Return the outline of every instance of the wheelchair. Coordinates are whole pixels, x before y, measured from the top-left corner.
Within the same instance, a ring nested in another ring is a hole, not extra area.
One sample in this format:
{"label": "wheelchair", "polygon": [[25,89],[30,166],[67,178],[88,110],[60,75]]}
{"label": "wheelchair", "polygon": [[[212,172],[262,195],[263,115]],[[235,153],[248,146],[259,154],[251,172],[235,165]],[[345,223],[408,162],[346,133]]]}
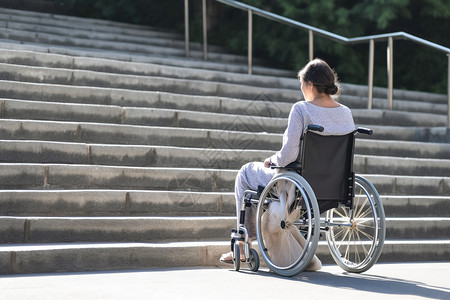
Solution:
{"label": "wheelchair", "polygon": [[323,232],[334,261],[345,271],[359,273],[366,271],[373,266],[381,255],[385,237],[385,216],[381,199],[375,188],[366,178],[356,175],[353,171],[353,162],[355,137],[358,133],[372,135],[372,129],[360,128],[349,134],[340,136],[325,136],[318,133],[323,131],[323,127],[318,125],[308,125],[301,136],[298,160],[283,168],[271,166],[280,170],[265,187],[259,187],[258,191],[248,190],[244,192],[238,228],[231,231],[231,248],[235,270],[239,272],[241,261],[239,242],[243,243],[244,256],[249,269],[256,272],[259,268],[260,262],[258,253],[249,242],[248,213],[256,209],[254,224],[260,252],[267,266],[274,272],[282,276],[294,276],[306,269],[314,256],[320,237]]}

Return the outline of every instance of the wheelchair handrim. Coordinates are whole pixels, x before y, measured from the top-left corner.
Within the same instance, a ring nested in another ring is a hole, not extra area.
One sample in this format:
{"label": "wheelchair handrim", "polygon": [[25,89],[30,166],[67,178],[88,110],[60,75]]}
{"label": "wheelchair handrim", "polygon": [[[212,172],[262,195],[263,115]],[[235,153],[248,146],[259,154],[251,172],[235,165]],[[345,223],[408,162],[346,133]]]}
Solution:
{"label": "wheelchair handrim", "polygon": [[[257,220],[258,224],[257,229],[257,237],[261,250],[261,252],[266,263],[272,270],[282,270],[287,271],[295,268],[304,257],[309,255],[309,260],[311,260],[314,254],[317,244],[318,239],[312,239],[320,227],[316,216],[315,223],[317,224],[313,224],[312,217],[312,208],[311,201],[316,201],[314,196],[312,200],[311,198],[299,182],[291,178],[284,173],[276,176],[266,188],[261,195],[260,199],[264,199],[266,198],[270,188],[279,181],[286,180],[294,184],[301,194],[303,199],[306,199],[303,202],[307,209],[307,214],[308,226],[307,233],[308,233],[304,248],[301,255],[294,262],[287,266],[278,266],[272,262],[264,249],[265,244],[262,237],[261,226],[261,221],[262,216],[261,214],[263,210],[261,206],[265,205],[261,200],[258,206]],[[313,226],[316,228],[315,233],[313,233]],[[295,176],[299,176],[297,173]]]}

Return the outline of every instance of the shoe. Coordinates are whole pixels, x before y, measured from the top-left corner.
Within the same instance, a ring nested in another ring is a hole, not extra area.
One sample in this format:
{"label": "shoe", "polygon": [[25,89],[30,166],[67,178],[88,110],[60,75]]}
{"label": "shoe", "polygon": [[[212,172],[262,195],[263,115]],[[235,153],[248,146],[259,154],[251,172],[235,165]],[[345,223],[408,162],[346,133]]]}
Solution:
{"label": "shoe", "polygon": [[[223,254],[219,260],[220,262],[229,264],[233,264],[233,252],[231,252]],[[240,257],[241,262],[245,262],[246,260],[244,255],[241,255],[241,259]]]}
{"label": "shoe", "polygon": [[233,264],[233,252],[231,252],[223,254],[219,260],[220,260],[220,262],[229,264]]}

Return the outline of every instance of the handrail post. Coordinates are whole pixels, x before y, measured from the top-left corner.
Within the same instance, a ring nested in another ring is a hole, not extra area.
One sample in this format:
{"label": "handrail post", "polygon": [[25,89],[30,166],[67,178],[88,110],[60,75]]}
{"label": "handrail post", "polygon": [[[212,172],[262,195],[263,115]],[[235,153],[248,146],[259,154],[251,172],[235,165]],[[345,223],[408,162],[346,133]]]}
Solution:
{"label": "handrail post", "polygon": [[310,61],[313,60],[314,55],[313,54],[313,31],[311,30],[309,30],[309,59]]}
{"label": "handrail post", "polygon": [[249,9],[248,12],[248,74],[251,75],[252,73],[252,14],[253,16],[252,10]]}
{"label": "handrail post", "polygon": [[206,7],[206,0],[202,0],[202,11],[203,29],[203,52],[204,60],[206,60],[208,59],[207,52],[207,26]]}
{"label": "handrail post", "polygon": [[188,57],[190,56],[189,49],[189,7],[188,9],[189,4],[189,0],[185,0],[184,2],[185,8],[185,47],[186,57]]}
{"label": "handrail post", "polygon": [[374,65],[374,44],[375,44],[373,39],[371,39],[369,45],[369,63],[368,86],[369,90],[368,101],[368,109],[372,109],[373,105],[373,85]]}
{"label": "handrail post", "polygon": [[388,38],[387,59],[388,79],[388,95],[389,109],[391,109],[392,111],[393,105],[393,39],[394,38],[390,37]]}
{"label": "handrail post", "polygon": [[447,85],[448,89],[447,89],[448,107],[448,114],[447,127],[449,127],[450,129],[450,53],[447,53],[448,59],[448,80]]}

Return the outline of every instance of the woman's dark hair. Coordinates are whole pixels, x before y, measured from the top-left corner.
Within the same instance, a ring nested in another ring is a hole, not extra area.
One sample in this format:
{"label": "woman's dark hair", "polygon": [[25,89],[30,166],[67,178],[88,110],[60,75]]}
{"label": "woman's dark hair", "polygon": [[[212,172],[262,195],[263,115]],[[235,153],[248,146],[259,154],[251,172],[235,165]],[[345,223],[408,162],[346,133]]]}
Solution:
{"label": "woman's dark hair", "polygon": [[324,60],[316,58],[317,59],[312,60],[299,71],[298,76],[299,80],[304,83],[308,83],[313,84],[316,89],[318,93],[325,93],[329,95],[338,95],[340,92],[340,87],[337,76],[335,72]]}

